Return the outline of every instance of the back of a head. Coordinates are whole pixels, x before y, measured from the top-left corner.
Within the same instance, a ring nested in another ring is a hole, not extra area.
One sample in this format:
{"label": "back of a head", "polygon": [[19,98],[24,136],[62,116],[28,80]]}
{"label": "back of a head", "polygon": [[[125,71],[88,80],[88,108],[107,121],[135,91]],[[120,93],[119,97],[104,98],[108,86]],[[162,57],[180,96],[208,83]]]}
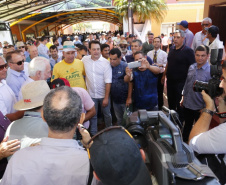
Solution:
{"label": "back of a head", "polygon": [[63,133],[71,131],[79,122],[82,111],[82,105],[81,100],[78,94],[69,87],[67,86],[64,86],[51,90],[45,98],[43,106],[43,115],[48,125],[50,130],[56,132],[63,132]]}
{"label": "back of a head", "polygon": [[46,66],[49,64],[49,60],[43,57],[39,56],[34,58],[33,58],[29,64],[28,73],[29,71],[29,76],[32,77],[36,76],[36,72],[39,71],[44,72],[46,70]]}
{"label": "back of a head", "polygon": [[137,184],[146,185],[150,185],[152,184],[151,180],[150,175],[146,166],[145,165],[138,147],[134,140],[127,133],[124,129],[113,129],[103,133],[95,138],[92,145],[89,150],[90,150],[90,160],[95,172],[100,179],[104,185],[139,185]]}

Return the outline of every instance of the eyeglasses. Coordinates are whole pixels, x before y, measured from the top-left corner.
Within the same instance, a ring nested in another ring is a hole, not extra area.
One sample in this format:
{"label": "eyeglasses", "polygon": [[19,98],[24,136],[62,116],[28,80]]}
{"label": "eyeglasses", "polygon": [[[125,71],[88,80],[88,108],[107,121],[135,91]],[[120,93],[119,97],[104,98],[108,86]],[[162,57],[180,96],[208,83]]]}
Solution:
{"label": "eyeglasses", "polygon": [[209,26],[209,24],[202,24],[202,26],[206,26],[205,27]]}
{"label": "eyeglasses", "polygon": [[13,64],[22,65],[24,62],[24,60],[20,60],[22,61],[19,61],[15,63],[11,62]]}
{"label": "eyeglasses", "polygon": [[[89,146],[89,145],[93,140],[94,142],[95,137],[96,138],[105,132],[107,132],[111,130],[117,129],[121,129],[125,131],[132,139],[133,137],[124,127],[120,126],[110,126],[112,127],[108,127],[102,130],[92,137],[89,141],[87,145]],[[88,147],[87,150],[87,151],[89,159],[92,158],[90,156],[90,152]]]}
{"label": "eyeglasses", "polygon": [[0,70],[1,72],[4,68],[8,69],[8,64],[3,64],[5,65],[0,65]]}
{"label": "eyeglasses", "polygon": [[21,46],[19,47],[18,48],[18,49],[25,48],[25,46]]}
{"label": "eyeglasses", "polygon": [[127,46],[125,45],[120,45],[120,48],[127,48]]}

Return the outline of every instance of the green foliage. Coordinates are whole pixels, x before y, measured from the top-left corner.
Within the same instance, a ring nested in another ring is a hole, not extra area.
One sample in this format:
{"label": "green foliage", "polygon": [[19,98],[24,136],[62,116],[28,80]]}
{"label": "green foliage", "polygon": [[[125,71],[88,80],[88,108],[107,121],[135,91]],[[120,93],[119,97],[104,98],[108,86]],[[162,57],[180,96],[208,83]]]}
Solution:
{"label": "green foliage", "polygon": [[[133,11],[133,14],[137,16],[139,22],[143,22],[147,19],[153,18],[154,19],[158,22],[162,22],[166,13],[167,7],[167,6],[164,0],[132,0],[131,4],[130,5]],[[114,2],[114,6],[116,7],[116,11],[121,21],[124,16],[127,20],[129,2],[127,1],[129,0],[115,0]]]}

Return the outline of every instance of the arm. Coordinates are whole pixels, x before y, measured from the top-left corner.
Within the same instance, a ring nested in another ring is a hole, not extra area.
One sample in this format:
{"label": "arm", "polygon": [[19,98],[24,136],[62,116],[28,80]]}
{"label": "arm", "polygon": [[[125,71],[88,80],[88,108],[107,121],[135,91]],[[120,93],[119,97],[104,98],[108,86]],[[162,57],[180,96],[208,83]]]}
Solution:
{"label": "arm", "polygon": [[24,116],[24,112],[26,111],[17,111],[17,112],[4,115],[11,121],[11,122],[22,118]]}
{"label": "arm", "polygon": [[106,83],[105,88],[105,96],[103,100],[102,106],[105,107],[108,105],[109,96],[111,85],[111,83]]}
{"label": "arm", "polygon": [[[191,139],[196,136],[200,134],[209,130],[209,127],[212,117],[211,115],[205,112],[203,112],[198,120],[193,127],[190,133],[189,138],[189,143]],[[210,96],[205,93],[203,89],[202,93],[203,97],[204,102],[205,100],[206,105],[206,109],[208,109],[212,111],[214,111],[214,109],[215,109],[213,100],[210,97]]]}
{"label": "arm", "polygon": [[168,67],[168,63],[167,62],[165,69],[165,70],[162,77],[161,82],[163,85],[165,80],[165,79]]}
{"label": "arm", "polygon": [[96,113],[95,106],[93,106],[89,111],[88,109],[85,115],[85,119],[84,122],[85,122],[91,119]]}
{"label": "arm", "polygon": [[124,82],[128,83],[129,82],[133,79],[131,79],[132,77],[132,69],[131,69],[127,67],[126,68],[125,70],[126,74],[124,77]]}
{"label": "arm", "polygon": [[133,82],[129,82],[128,90],[128,94],[126,102],[126,106],[128,107],[131,103],[132,105],[132,94],[133,86]]}

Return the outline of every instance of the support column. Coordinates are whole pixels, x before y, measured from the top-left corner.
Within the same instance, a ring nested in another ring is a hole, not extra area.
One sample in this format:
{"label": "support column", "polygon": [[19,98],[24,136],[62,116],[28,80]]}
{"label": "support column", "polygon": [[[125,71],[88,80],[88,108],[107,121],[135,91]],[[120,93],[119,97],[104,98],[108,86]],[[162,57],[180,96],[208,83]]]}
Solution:
{"label": "support column", "polygon": [[129,34],[134,34],[133,23],[133,17],[132,7],[131,3],[132,5],[132,0],[128,0],[128,28]]}

